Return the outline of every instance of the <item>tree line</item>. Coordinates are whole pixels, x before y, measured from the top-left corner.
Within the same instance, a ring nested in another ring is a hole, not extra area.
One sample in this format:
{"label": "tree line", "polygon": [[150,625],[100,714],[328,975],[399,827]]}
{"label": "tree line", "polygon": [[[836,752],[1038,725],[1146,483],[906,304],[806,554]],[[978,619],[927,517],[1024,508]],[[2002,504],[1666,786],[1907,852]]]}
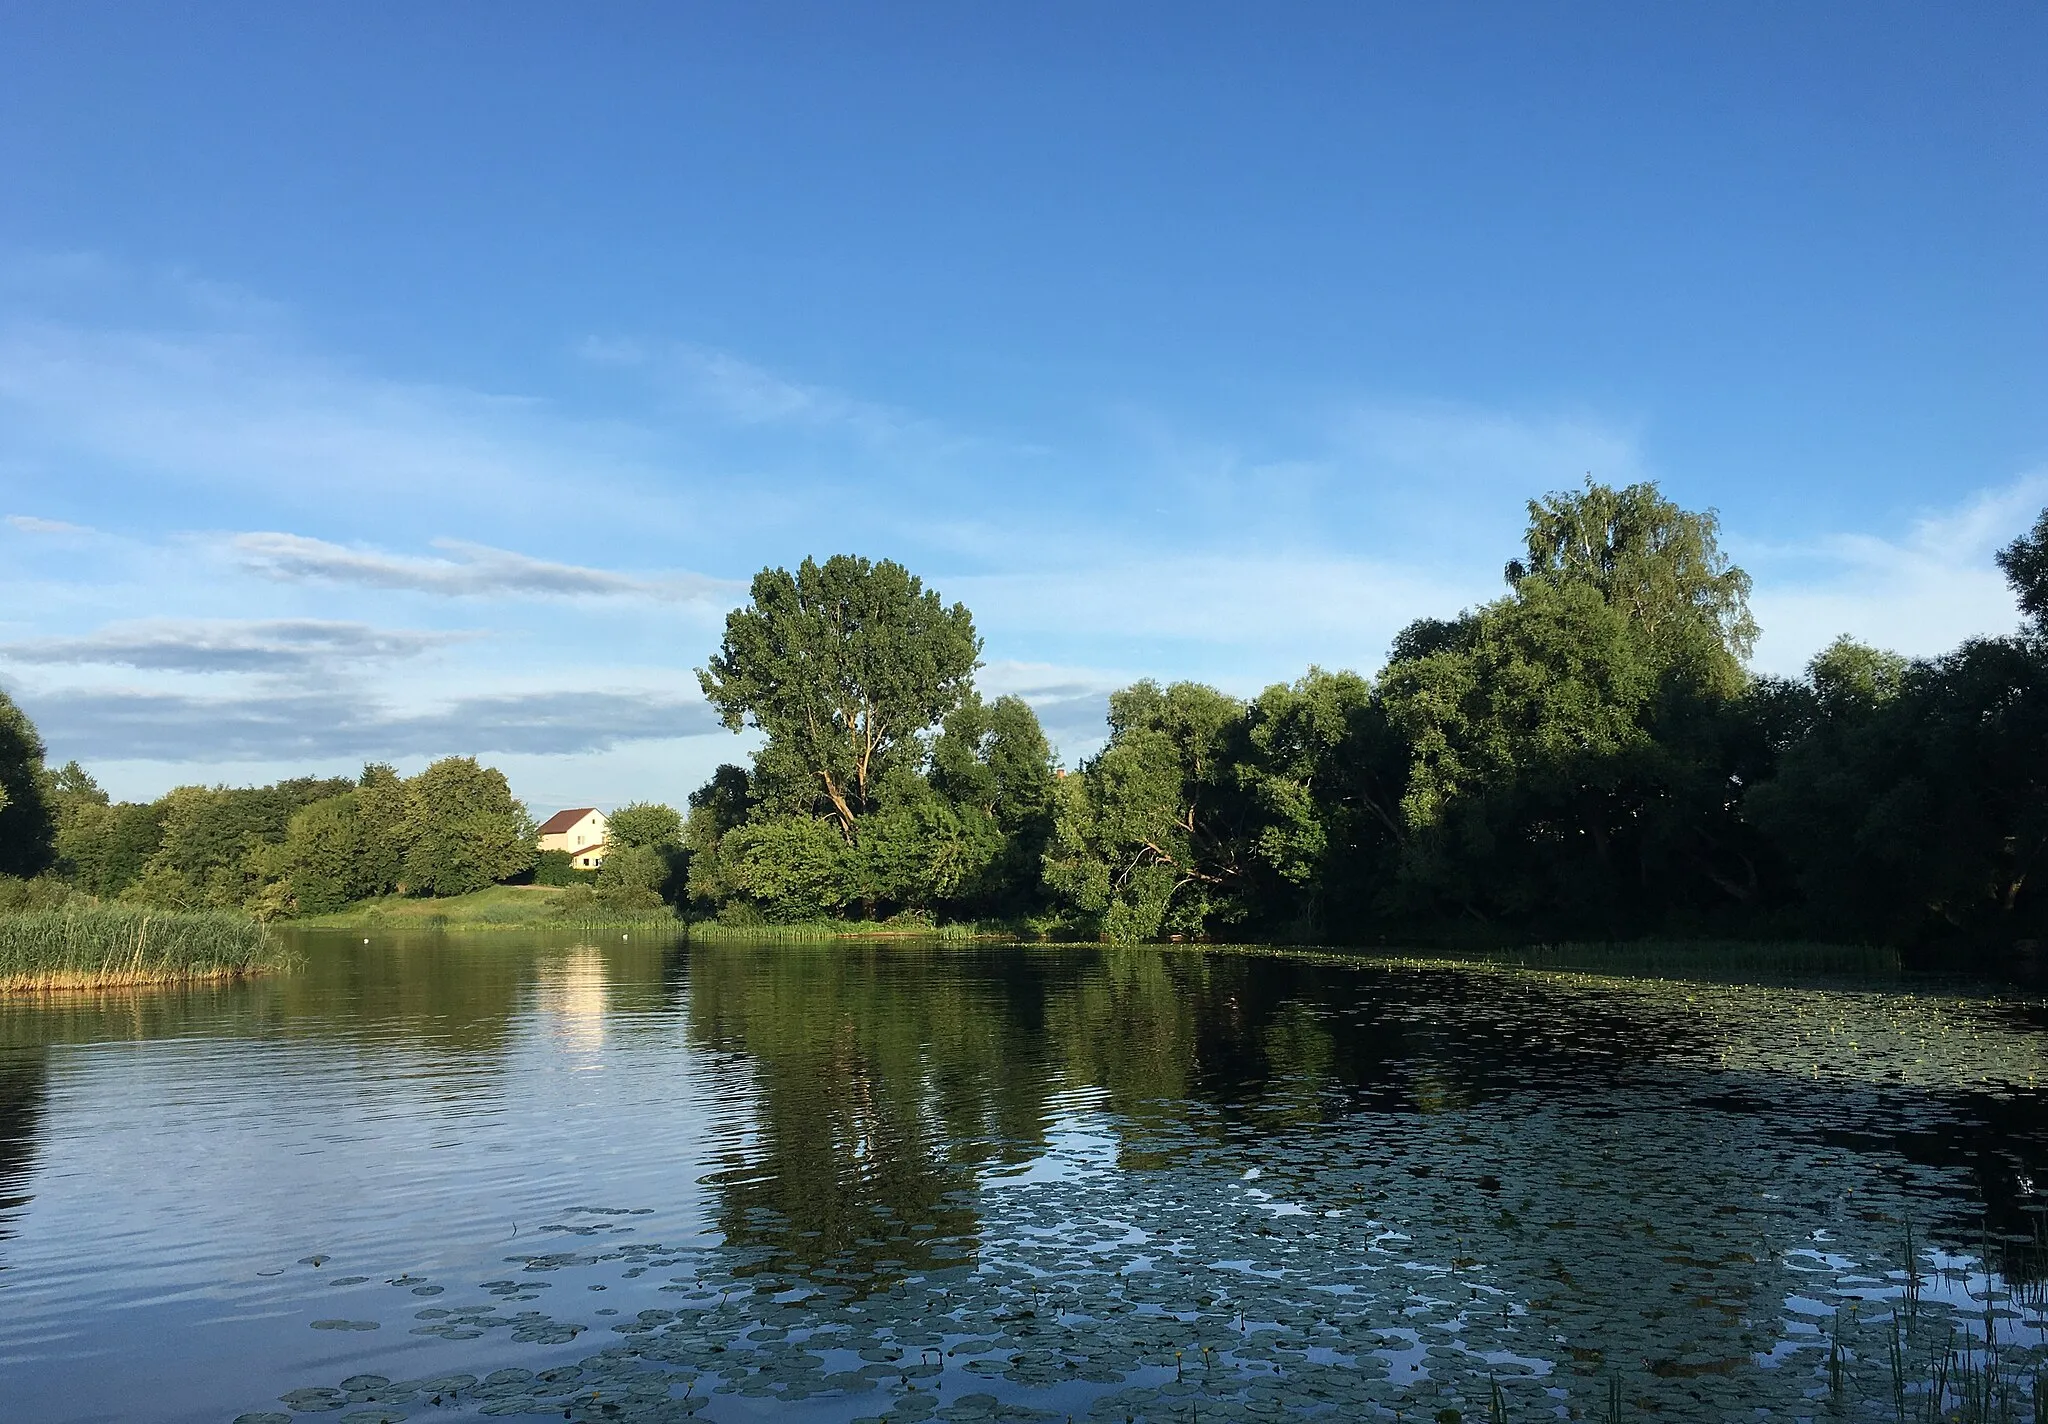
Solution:
{"label": "tree line", "polygon": [[[898,564],[843,555],[759,574],[698,679],[727,728],[760,736],[749,765],[723,765],[679,813],[643,802],[617,811],[598,893],[635,908],[667,902],[728,924],[997,921],[1045,932],[1130,941],[1172,936],[1339,942],[1424,938],[1763,936],[1893,943],[2008,944],[2048,932],[2048,513],[1997,555],[2024,620],[2011,635],[1973,639],[1940,658],[1910,659],[1840,638],[1794,680],[1754,674],[1750,578],[1722,552],[1716,515],[1680,509],[1651,484],[1588,484],[1530,502],[1526,533],[1494,601],[1402,629],[1377,677],[1314,668],[1247,701],[1198,683],[1143,681],[1110,695],[1106,744],[1074,769],[1062,768],[1028,703],[976,690],[982,647],[971,616]],[[517,877],[566,881],[567,859],[536,856],[532,823],[496,770],[451,757],[410,778],[373,764],[356,781],[299,779],[259,788],[182,788],[146,805],[112,804],[75,763],[50,773],[27,718],[0,696],[0,877],[55,871],[86,892],[175,905],[237,905],[263,915],[316,914],[383,893],[451,895]]]}
{"label": "tree line", "polygon": [[566,853],[537,851],[534,823],[501,772],[467,757],[442,758],[408,779],[386,764],[370,764],[358,778],[294,778],[256,787],[183,786],[147,803],[114,802],[77,761],[45,770],[41,740],[18,707],[0,694],[0,891],[0,907],[58,902],[73,893],[175,909],[237,908],[264,920],[333,913],[361,901],[397,894],[442,899],[521,879],[561,884],[591,881],[588,893],[615,908],[658,908],[680,883],[681,816],[669,806],[642,804],[622,807],[612,819],[614,851],[594,877],[573,873]]}
{"label": "tree line", "polygon": [[1175,935],[1343,942],[1422,936],[1625,938],[1652,934],[1807,937],[1905,944],[2037,940],[2048,924],[2048,514],[1998,555],[2025,618],[2019,630],[1916,661],[1840,638],[1796,680],[1755,675],[1749,577],[1722,552],[1716,515],[1681,509],[1648,483],[1615,488],[1593,484],[1530,502],[1526,535],[1493,602],[1401,630],[1378,677],[1314,668],[1247,701],[1195,682],[1141,682],[1110,696],[1107,744],[1069,773],[1059,767],[1030,708],[1016,697],[985,702],[972,686],[981,646],[971,619],[898,565],[844,556],[761,573],[699,680],[729,727],[763,735],[751,767],[725,766],[690,799],[686,889],[696,911],[732,922],[1003,917],[1116,941]]}

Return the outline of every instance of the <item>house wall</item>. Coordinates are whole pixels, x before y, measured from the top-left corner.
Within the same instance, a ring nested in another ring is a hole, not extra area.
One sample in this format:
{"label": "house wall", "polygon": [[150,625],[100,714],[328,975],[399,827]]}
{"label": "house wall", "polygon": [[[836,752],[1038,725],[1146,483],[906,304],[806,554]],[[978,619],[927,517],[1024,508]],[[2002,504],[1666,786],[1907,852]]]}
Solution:
{"label": "house wall", "polygon": [[602,845],[606,838],[608,823],[602,812],[593,811],[564,832],[541,836],[537,842],[539,850],[559,850],[573,853]]}

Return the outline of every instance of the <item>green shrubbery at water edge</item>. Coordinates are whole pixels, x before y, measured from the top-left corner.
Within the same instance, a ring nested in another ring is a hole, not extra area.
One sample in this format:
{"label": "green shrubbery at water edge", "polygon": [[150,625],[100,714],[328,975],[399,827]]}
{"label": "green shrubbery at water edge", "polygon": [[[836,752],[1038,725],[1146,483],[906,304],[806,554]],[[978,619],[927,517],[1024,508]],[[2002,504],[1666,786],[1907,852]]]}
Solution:
{"label": "green shrubbery at water edge", "polygon": [[982,648],[971,617],[895,563],[842,556],[761,572],[698,677],[725,725],[761,738],[749,766],[725,765],[690,798],[688,817],[645,803],[615,811],[604,868],[585,886],[562,858],[536,856],[533,825],[498,771],[451,757],[410,778],[372,765],[356,781],[300,779],[260,788],[181,788],[148,805],[113,805],[76,763],[47,773],[33,727],[0,696],[0,875],[54,874],[98,897],[177,907],[240,907],[261,918],[330,915],[393,896],[445,900],[518,878],[565,886],[608,915],[678,911],[731,937],[905,925],[1002,925],[1057,937],[1466,946],[1650,939],[1869,943],[1929,952],[2037,945],[2048,933],[2048,513],[1998,555],[2025,622],[2015,631],[1917,661],[1838,639],[1795,680],[1753,673],[1749,578],[1721,552],[1716,516],[1679,508],[1647,483],[1618,489],[1592,484],[1530,502],[1527,532],[1495,601],[1403,628],[1376,677],[1317,668],[1247,699],[1192,682],[1143,681],[1108,696],[1107,740],[1076,768],[1061,768],[1030,704],[975,689]]}
{"label": "green shrubbery at water edge", "polygon": [[0,910],[0,990],[65,989],[239,977],[285,967],[292,957],[264,928],[246,915],[228,911],[171,911],[131,905],[76,903],[62,908]]}

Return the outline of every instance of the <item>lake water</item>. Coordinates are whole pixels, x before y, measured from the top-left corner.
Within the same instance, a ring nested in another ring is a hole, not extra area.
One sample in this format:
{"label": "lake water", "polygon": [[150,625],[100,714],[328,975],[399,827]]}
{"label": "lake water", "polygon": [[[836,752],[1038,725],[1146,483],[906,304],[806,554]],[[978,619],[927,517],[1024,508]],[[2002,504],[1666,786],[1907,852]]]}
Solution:
{"label": "lake water", "polygon": [[884,945],[696,946],[603,937],[308,938],[302,973],[218,989],[0,1003],[0,1417],[9,1421],[563,1418],[749,1420],[1450,1418],[1898,1419],[1992,1389],[1990,1416],[2033,1420],[2045,1340],[2048,1017],[2039,1001],[1890,979],[1772,987],[1257,951]]}

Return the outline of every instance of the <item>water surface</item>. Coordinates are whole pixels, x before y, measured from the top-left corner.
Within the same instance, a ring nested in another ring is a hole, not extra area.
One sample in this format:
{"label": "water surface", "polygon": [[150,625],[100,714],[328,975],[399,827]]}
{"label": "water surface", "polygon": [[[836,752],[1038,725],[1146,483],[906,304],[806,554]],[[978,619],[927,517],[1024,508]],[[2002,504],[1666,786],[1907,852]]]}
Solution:
{"label": "water surface", "polygon": [[2040,1194],[2048,1164],[2048,1018],[2038,1001],[1894,979],[1766,986],[1253,951],[888,945],[693,946],[614,936],[527,939],[503,934],[376,939],[310,935],[303,973],[236,987],[0,1003],[0,1407],[7,1420],[571,1417],[593,1419],[1165,1419],[1513,1417],[1895,1418],[1997,1381],[2013,1418],[2028,1418],[2045,1338]]}

